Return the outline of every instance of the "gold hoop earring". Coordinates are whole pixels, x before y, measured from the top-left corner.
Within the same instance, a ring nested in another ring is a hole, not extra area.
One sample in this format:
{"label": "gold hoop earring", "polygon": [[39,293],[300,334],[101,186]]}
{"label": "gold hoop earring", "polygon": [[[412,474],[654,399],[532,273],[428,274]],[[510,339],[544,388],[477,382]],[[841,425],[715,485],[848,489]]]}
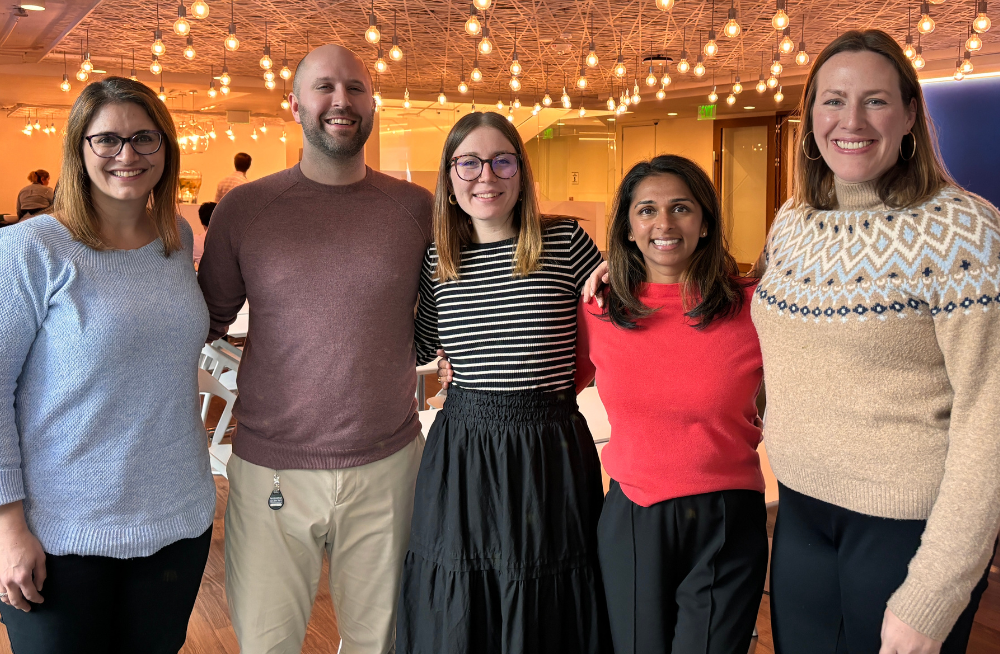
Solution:
{"label": "gold hoop earring", "polygon": [[449,204],[453,205],[457,205],[457,199],[456,195],[453,193],[448,195],[448,200]]}
{"label": "gold hoop earring", "polygon": [[[814,158],[809,156],[807,148],[807,141],[810,135],[814,136],[814,132],[811,130],[803,136],[801,148],[805,157],[811,161],[816,161],[822,158],[821,154]],[[814,140],[815,143],[815,137]],[[817,147],[818,150],[818,144]]]}
{"label": "gold hoop earring", "polygon": [[[905,161],[909,161],[913,159],[916,153],[917,145],[916,139],[912,132],[906,133],[912,138],[913,144],[911,155],[910,157],[903,156],[902,141],[901,139],[899,154],[901,159]],[[906,135],[902,138],[905,139]]]}

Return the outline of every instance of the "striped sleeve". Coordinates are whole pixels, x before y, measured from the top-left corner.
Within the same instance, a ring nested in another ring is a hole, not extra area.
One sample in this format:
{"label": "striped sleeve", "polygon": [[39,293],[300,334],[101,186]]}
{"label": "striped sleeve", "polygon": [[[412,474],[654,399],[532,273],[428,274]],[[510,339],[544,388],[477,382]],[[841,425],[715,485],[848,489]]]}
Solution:
{"label": "striped sleeve", "polygon": [[575,282],[576,291],[578,295],[582,293],[584,285],[591,274],[603,260],[601,253],[594,242],[579,224],[575,223],[571,237],[570,254],[570,262]]}
{"label": "striped sleeve", "polygon": [[416,316],[414,333],[417,365],[423,365],[435,359],[437,350],[441,347],[438,329],[438,310],[434,290],[433,276],[437,258],[435,248],[431,244],[426,253],[422,267],[419,285],[419,299]]}

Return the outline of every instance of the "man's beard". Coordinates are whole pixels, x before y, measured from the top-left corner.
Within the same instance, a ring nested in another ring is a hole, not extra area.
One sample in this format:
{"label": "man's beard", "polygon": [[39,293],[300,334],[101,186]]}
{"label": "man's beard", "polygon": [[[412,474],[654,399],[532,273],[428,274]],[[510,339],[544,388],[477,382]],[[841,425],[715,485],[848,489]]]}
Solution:
{"label": "man's beard", "polygon": [[338,138],[326,132],[324,128],[325,124],[322,120],[308,113],[304,108],[300,108],[300,118],[304,139],[330,158],[341,159],[351,159],[363,150],[373,128],[374,121],[372,115],[367,119],[357,114],[340,112],[334,113],[332,117],[342,117],[358,121],[358,131],[348,139]]}

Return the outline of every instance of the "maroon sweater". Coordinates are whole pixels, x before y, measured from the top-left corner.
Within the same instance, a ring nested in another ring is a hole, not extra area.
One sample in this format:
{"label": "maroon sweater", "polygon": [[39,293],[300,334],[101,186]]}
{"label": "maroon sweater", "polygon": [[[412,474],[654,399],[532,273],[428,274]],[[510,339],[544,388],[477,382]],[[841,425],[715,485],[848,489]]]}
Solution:
{"label": "maroon sweater", "polygon": [[234,454],[255,464],[276,469],[331,469],[353,467],[382,459],[401,449],[420,434],[415,398],[414,310],[423,255],[431,240],[431,193],[368,168],[365,180],[346,186],[328,186],[310,180],[296,166],[231,190],[213,213],[198,276],[211,316],[210,338],[222,337],[247,299],[250,306],[249,332],[238,374],[239,395],[233,411],[239,425],[233,440]]}

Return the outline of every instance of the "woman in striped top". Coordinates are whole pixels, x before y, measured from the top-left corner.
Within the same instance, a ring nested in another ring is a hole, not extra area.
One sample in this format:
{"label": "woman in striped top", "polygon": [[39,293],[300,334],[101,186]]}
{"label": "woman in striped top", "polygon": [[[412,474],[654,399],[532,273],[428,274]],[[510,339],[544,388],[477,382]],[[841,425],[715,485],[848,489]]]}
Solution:
{"label": "woman in striped top", "polygon": [[418,477],[411,537],[403,573],[397,632],[397,651],[404,653],[479,652],[488,653],[594,653],[610,651],[610,637],[596,547],[596,531],[603,501],[600,462],[585,420],[577,410],[574,387],[577,298],[588,276],[602,260],[596,246],[574,220],[540,217],[523,144],[515,128],[497,113],[472,113],[456,123],[445,144],[434,209],[435,244],[429,248],[422,272],[416,330],[417,362],[426,364],[443,347],[454,366],[454,383],[428,437]]}

